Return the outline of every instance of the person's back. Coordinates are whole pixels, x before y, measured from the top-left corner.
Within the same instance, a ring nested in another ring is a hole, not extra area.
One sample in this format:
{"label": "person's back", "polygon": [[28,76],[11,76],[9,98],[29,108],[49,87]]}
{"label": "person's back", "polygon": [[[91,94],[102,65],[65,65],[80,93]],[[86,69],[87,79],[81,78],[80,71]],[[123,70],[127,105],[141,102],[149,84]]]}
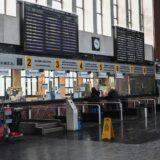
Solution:
{"label": "person's back", "polygon": [[91,101],[94,102],[99,102],[100,94],[99,90],[98,92],[93,86],[91,94]]}
{"label": "person's back", "polygon": [[107,99],[112,100],[118,100],[119,98],[118,92],[114,89],[111,89],[108,94]]}

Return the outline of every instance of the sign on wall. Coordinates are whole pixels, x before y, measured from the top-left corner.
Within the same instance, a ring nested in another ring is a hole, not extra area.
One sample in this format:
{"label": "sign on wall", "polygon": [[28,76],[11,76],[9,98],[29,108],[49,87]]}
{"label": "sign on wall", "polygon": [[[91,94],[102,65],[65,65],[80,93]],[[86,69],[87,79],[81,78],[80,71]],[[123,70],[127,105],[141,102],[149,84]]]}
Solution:
{"label": "sign on wall", "polygon": [[73,54],[78,53],[78,19],[77,15],[61,11],[56,10],[48,7],[41,6],[36,4],[25,2],[23,2],[22,9],[23,21],[22,41],[23,39],[24,52],[44,55],[63,54],[67,53],[68,54]]}
{"label": "sign on wall", "polygon": [[140,32],[125,28],[119,27],[115,26],[117,27],[114,27],[114,42],[115,56],[118,62],[119,61],[123,62],[138,63],[143,63],[144,61],[144,33]]}
{"label": "sign on wall", "polygon": [[0,54],[0,66],[1,68],[16,69],[25,69],[25,56],[21,55],[11,54]]}

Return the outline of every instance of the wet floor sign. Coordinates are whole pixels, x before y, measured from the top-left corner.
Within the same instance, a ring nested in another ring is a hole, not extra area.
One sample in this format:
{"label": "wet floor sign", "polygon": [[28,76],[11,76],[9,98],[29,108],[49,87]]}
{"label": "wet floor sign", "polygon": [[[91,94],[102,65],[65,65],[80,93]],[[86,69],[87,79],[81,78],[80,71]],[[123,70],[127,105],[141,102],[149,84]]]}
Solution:
{"label": "wet floor sign", "polygon": [[106,139],[111,140],[113,138],[115,138],[114,130],[113,129],[112,122],[111,118],[104,118],[103,128],[102,135],[102,140]]}

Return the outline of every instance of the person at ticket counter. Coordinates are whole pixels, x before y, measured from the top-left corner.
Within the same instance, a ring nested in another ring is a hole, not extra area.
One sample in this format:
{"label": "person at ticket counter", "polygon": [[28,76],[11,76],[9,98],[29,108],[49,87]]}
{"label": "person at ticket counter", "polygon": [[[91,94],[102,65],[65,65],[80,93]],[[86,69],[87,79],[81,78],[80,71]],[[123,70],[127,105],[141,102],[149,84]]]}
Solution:
{"label": "person at ticket counter", "polygon": [[[99,102],[100,98],[100,92],[98,90],[97,91],[95,87],[92,87],[91,92],[90,102],[96,103],[94,102]],[[97,112],[97,106],[92,106],[90,109],[91,112]]]}
{"label": "person at ticket counter", "polygon": [[106,98],[109,100],[118,101],[119,100],[119,96],[117,91],[115,90],[117,89],[112,89],[108,92],[108,96]]}
{"label": "person at ticket counter", "polygon": [[91,92],[91,101],[94,102],[99,102],[100,96],[100,92],[98,90],[97,91],[95,87],[92,87]]}

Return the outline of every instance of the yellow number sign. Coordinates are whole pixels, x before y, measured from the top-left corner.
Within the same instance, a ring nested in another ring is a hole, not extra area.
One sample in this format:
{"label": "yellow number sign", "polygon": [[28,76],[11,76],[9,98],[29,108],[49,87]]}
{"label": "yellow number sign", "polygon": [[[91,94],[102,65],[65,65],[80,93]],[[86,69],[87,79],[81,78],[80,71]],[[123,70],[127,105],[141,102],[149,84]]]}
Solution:
{"label": "yellow number sign", "polygon": [[115,68],[116,72],[116,73],[120,73],[120,65],[118,64],[117,63],[115,67],[117,68]]}
{"label": "yellow number sign", "polygon": [[79,64],[79,71],[82,71],[80,72],[84,71],[84,61],[80,61]]}
{"label": "yellow number sign", "polygon": [[54,63],[55,69],[56,70],[60,70],[61,68],[61,63],[60,59],[55,59]]}
{"label": "yellow number sign", "polygon": [[27,56],[26,59],[26,65],[27,69],[32,69],[32,56]]}
{"label": "yellow number sign", "polygon": [[130,73],[133,74],[135,69],[135,66],[134,65],[130,65]]}
{"label": "yellow number sign", "polygon": [[143,66],[143,74],[146,75],[147,73],[147,67],[145,66]]}
{"label": "yellow number sign", "polygon": [[103,72],[104,68],[104,67],[103,63],[99,63],[99,72]]}

